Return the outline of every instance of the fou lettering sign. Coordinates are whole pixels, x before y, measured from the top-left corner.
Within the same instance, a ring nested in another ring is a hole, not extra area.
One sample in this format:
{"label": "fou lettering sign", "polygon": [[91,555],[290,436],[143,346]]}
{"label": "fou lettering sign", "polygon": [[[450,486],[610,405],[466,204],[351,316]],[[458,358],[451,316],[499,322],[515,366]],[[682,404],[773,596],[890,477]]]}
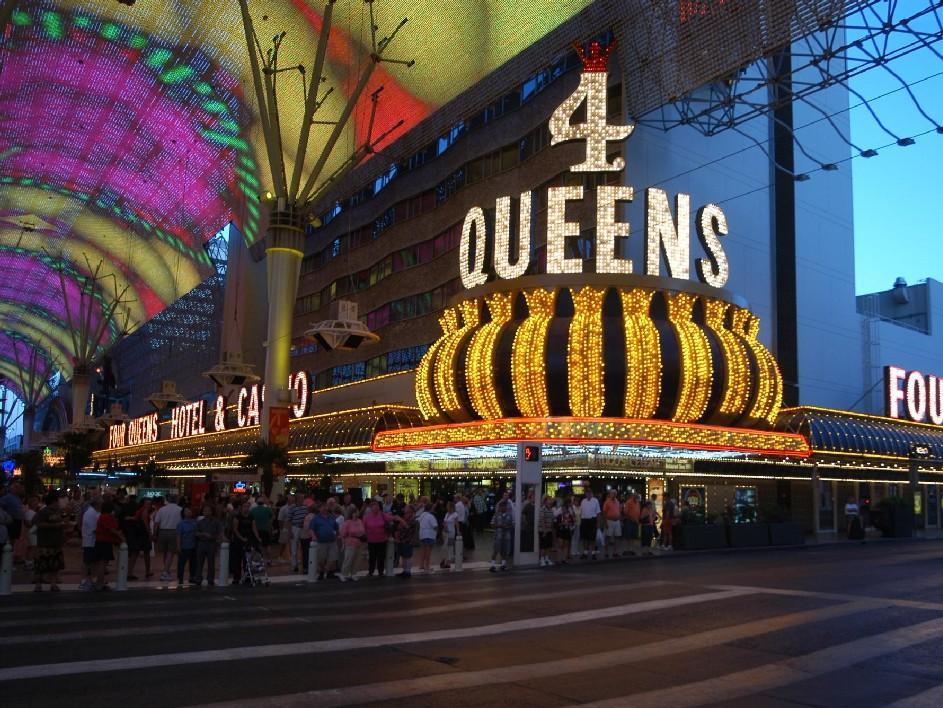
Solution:
{"label": "fou lettering sign", "polygon": [[886,393],[885,397],[886,415],[893,418],[902,418],[917,422],[925,422],[943,426],[943,379],[933,375],[925,375],[919,371],[908,371],[898,366],[886,366],[885,371],[885,379]]}
{"label": "fou lettering sign", "polygon": [[[554,112],[549,122],[552,145],[574,140],[585,140],[586,160],[570,168],[574,172],[621,171],[625,165],[621,157],[607,161],[607,142],[624,140],[632,133],[633,126],[608,125],[606,120],[607,76],[606,66],[610,47],[602,49],[598,42],[592,42],[588,54],[578,47],[584,67],[579,86]],[[472,288],[484,284],[492,273],[502,279],[512,279],[524,275],[531,263],[531,221],[533,191],[519,194],[517,252],[511,254],[511,196],[498,197],[495,203],[493,263],[486,266],[487,226],[483,209],[476,206],[470,209],[464,221],[460,246],[460,277],[465,288]],[[661,257],[664,256],[668,277],[690,279],[690,196],[679,192],[675,198],[675,219],[665,191],[653,187],[645,190],[645,274],[660,276]],[[595,269],[597,273],[629,274],[635,270],[633,260],[620,256],[620,240],[630,236],[630,223],[616,220],[617,205],[634,200],[634,188],[627,185],[603,185],[596,188],[596,219]],[[566,203],[582,201],[586,195],[583,186],[561,186],[547,188],[547,272],[578,274],[584,271],[584,259],[566,255],[566,240],[580,235],[582,223],[566,220]],[[698,209],[695,219],[696,235],[707,257],[698,259],[695,269],[698,279],[713,287],[724,287],[729,277],[729,263],[720,238],[728,233],[726,216],[717,204],[708,204]],[[587,122],[575,125],[571,123],[572,116],[585,101]]]}

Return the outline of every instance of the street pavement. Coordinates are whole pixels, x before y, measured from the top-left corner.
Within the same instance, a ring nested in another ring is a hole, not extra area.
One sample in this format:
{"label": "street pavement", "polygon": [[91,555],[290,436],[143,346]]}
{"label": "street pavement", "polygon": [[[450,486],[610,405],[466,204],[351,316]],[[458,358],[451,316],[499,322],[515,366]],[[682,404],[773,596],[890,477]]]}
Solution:
{"label": "street pavement", "polygon": [[313,584],[286,581],[267,588],[142,589],[126,593],[21,593],[0,599],[0,694],[4,706],[121,705],[146,706],[333,706],[382,704],[386,706],[659,706],[942,706],[943,698],[943,541],[918,540],[598,561],[493,574],[479,571]]}

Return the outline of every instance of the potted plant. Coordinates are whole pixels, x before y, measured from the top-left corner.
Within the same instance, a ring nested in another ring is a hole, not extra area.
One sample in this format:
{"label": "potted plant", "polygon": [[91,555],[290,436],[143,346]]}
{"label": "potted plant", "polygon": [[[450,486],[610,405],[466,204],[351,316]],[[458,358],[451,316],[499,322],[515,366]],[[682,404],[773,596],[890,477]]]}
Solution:
{"label": "potted plant", "polygon": [[768,546],[770,542],[769,527],[767,523],[757,521],[756,507],[748,504],[743,504],[736,507],[734,515],[734,523],[726,525],[729,545],[733,547],[743,547]]}
{"label": "potted plant", "polygon": [[769,531],[769,543],[773,546],[804,545],[804,535],[801,525],[791,521],[789,514],[785,509],[777,504],[764,506],[760,513],[761,518],[768,523]]}
{"label": "potted plant", "polygon": [[681,550],[700,550],[722,548],[727,547],[727,541],[724,526],[717,523],[717,515],[709,516],[705,515],[703,508],[687,508],[682,511],[680,524],[673,529],[673,543],[675,548]]}
{"label": "potted plant", "polygon": [[914,528],[914,513],[912,504],[902,497],[887,497],[879,502],[876,506],[872,507],[871,514],[872,524],[881,531],[883,537],[903,538],[912,537]]}

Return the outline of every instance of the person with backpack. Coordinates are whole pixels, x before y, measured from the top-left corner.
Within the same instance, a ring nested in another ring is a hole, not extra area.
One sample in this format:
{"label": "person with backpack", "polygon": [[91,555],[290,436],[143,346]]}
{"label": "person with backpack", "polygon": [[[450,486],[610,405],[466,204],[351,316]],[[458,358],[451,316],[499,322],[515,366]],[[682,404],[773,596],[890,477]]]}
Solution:
{"label": "person with backpack", "polygon": [[558,559],[560,564],[567,564],[571,549],[573,532],[576,525],[576,513],[572,501],[572,497],[566,496],[563,500],[561,505],[555,510],[555,533],[558,545]]}

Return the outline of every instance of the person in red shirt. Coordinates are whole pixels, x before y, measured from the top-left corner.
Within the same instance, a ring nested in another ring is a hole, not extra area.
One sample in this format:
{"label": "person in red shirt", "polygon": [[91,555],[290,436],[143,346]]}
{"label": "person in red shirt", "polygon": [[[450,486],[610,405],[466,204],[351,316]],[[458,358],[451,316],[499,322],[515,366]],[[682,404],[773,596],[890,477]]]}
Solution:
{"label": "person in red shirt", "polygon": [[119,528],[119,524],[114,512],[114,503],[109,500],[102,504],[101,513],[96,526],[96,539],[95,552],[96,578],[95,589],[100,591],[111,590],[106,583],[106,576],[107,563],[114,560],[114,545],[125,542],[125,538]]}
{"label": "person in red shirt", "polygon": [[620,553],[618,548],[621,543],[622,532],[621,505],[618,499],[616,490],[610,490],[604,503],[602,511],[606,526],[604,530],[606,544],[605,549],[606,558],[618,557]]}

